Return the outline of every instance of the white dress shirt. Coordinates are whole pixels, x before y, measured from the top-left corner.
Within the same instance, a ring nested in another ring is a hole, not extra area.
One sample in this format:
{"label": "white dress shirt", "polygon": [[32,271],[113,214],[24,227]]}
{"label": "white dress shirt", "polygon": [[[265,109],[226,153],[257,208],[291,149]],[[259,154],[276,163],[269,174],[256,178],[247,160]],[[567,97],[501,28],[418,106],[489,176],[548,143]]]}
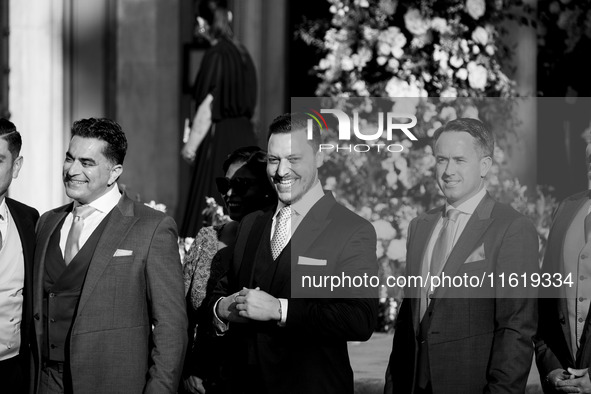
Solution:
{"label": "white dress shirt", "polygon": [[[121,197],[121,194],[116,183],[113,188],[102,196],[88,204],[88,205],[96,209],[84,221],[84,225],[79,240],[79,249],[82,249],[82,247],[102,221],[108,214],[118,203]],[[60,236],[60,247],[63,257],[64,255],[67,239],[74,217],[73,212],[70,212],[66,218],[61,229]],[[74,208],[81,204],[74,202]]]}
{"label": "white dress shirt", "polygon": [[[486,194],[486,190],[483,186],[474,196],[456,207],[454,207],[446,203],[446,214],[451,209],[455,209],[461,211],[456,221],[454,236],[453,237],[451,249],[453,248],[465,228],[467,223],[477,207],[480,203]],[[443,225],[443,215],[437,223],[429,241],[426,253],[429,270],[431,266],[431,259],[437,238]]]}
{"label": "white dress shirt", "polygon": [[20,348],[20,328],[22,317],[24,280],[25,274],[24,258],[21,239],[17,227],[4,199],[0,205],[0,232],[2,232],[3,245],[0,251],[0,360],[5,360],[18,356]]}

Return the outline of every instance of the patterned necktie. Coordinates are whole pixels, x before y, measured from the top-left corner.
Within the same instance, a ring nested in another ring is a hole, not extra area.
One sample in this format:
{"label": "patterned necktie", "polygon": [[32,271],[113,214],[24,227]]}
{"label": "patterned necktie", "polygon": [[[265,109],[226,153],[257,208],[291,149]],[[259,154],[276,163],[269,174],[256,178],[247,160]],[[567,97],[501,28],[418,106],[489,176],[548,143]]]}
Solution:
{"label": "patterned necktie", "polygon": [[96,210],[92,207],[87,205],[85,206],[79,206],[74,209],[73,214],[74,218],[67,238],[65,250],[64,258],[66,265],[70,265],[69,264],[79,251],[79,241],[84,225],[84,220]]}
{"label": "patterned necktie", "polygon": [[585,240],[586,243],[590,241],[588,240],[591,240],[591,213],[589,213],[585,218],[584,222]]}
{"label": "patterned necktie", "polygon": [[456,220],[461,212],[456,209],[449,209],[447,212],[447,216],[444,218],[443,225],[434,246],[431,258],[430,270],[431,276],[437,276],[441,271],[451,250],[455,229]]}
{"label": "patterned necktie", "polygon": [[291,217],[292,211],[290,206],[284,206],[279,212],[277,216],[276,224],[275,229],[273,236],[271,240],[271,249],[273,260],[276,260],[281,253],[283,249],[287,244],[289,240],[288,227],[288,223]]}

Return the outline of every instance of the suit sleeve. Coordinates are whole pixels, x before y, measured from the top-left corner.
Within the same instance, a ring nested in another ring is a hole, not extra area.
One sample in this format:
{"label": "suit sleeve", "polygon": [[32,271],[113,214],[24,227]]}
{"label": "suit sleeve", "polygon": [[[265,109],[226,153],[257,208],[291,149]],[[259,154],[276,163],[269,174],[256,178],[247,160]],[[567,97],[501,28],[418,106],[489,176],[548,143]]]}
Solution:
{"label": "suit sleeve", "polygon": [[[323,338],[327,340],[364,341],[369,339],[377,324],[378,307],[377,288],[373,298],[367,298],[369,294],[368,289],[360,289],[360,298],[318,299],[290,299],[286,323],[287,329],[291,330],[292,335],[310,337]],[[364,225],[359,227],[348,240],[342,240],[343,249],[340,255],[339,264],[336,274],[343,273],[350,276],[377,275],[376,246],[377,241],[374,228],[368,223],[364,221]]]}
{"label": "suit sleeve", "polygon": [[152,335],[153,345],[151,349],[151,365],[149,371],[149,377],[144,392],[157,394],[162,393],[176,393],[181,374],[187,343],[187,329],[188,325],[185,307],[183,278],[178,249],[178,237],[175,223],[173,219],[167,216],[158,224],[151,241],[146,264],[146,271],[147,293],[153,330]]}
{"label": "suit sleeve", "polygon": [[[495,302],[495,324],[491,357],[487,373],[488,384],[485,388],[484,393],[524,392],[531,365],[533,351],[532,340],[537,328],[537,289],[532,286],[517,288],[512,288],[505,283],[504,288],[497,282],[496,286],[497,296]],[[539,271],[538,254],[539,244],[537,232],[530,220],[525,217],[520,217],[511,223],[502,239],[496,263],[496,274],[505,273],[505,277],[511,274],[520,275],[524,273],[528,275]]]}
{"label": "suit sleeve", "polygon": [[[538,330],[534,339],[536,358],[536,362],[542,381],[552,370],[566,368],[560,361],[552,347],[563,334],[558,320],[556,303],[560,300],[545,292],[552,291],[543,289],[544,294],[540,294],[539,306],[538,310],[539,316],[539,321]],[[549,249],[560,248],[563,234],[554,233],[551,228],[543,266],[543,272],[554,273],[561,262],[551,261],[554,253],[549,253]],[[553,224],[562,217],[564,203],[561,203],[553,215]]]}

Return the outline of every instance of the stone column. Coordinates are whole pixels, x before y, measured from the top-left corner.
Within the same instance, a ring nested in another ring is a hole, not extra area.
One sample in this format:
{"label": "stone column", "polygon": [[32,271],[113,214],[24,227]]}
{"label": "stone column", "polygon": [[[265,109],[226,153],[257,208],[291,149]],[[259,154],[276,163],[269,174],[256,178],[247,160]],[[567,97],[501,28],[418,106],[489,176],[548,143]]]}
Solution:
{"label": "stone column", "polygon": [[180,0],[161,1],[157,0],[121,0],[117,2],[116,15],[116,88],[115,117],[122,126],[128,138],[129,146],[121,182],[126,185],[131,198],[138,196],[145,202],[154,201],[167,205],[169,214],[174,215],[177,208],[178,178],[182,119],[180,119],[181,81],[180,49],[181,45],[179,22],[180,18]]}
{"label": "stone column", "polygon": [[11,117],[23,137],[23,148],[21,152],[24,162],[19,178],[13,181],[9,195],[43,212],[64,203],[66,199],[61,178],[61,169],[64,158],[68,127],[64,123],[64,51],[63,40],[64,18],[64,0],[10,0],[9,6],[10,34],[9,39],[10,53],[9,98]]}
{"label": "stone column", "polygon": [[[512,131],[505,131],[508,136],[509,156],[509,167],[514,176],[518,177],[521,183],[527,185],[530,191],[534,191],[537,180],[537,135],[538,131],[537,118],[537,103],[535,98],[529,98],[519,101],[515,109],[517,128]],[[533,97],[537,96],[537,43],[536,30],[528,26],[521,26],[516,22],[511,21],[506,24],[508,31],[506,38],[506,43],[510,48],[514,47],[512,67],[516,68],[514,74],[509,76],[516,81],[519,94]],[[535,5],[534,1],[530,0],[531,6]]]}
{"label": "stone column", "polygon": [[287,36],[288,32],[286,26],[288,25],[287,14],[288,4],[286,0],[250,0],[235,2],[234,14],[234,28],[237,39],[244,44],[253,58],[257,70],[258,84],[258,105],[254,120],[261,146],[265,146],[267,129],[272,120],[277,116],[288,111],[287,90],[286,84],[288,67],[286,63],[288,42],[291,38]]}

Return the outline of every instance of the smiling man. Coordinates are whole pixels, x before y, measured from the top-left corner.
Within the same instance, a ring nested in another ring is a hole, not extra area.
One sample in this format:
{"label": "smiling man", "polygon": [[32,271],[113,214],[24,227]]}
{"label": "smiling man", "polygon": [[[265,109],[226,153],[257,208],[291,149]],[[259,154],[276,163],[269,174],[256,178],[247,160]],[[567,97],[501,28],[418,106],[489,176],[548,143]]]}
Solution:
{"label": "smiling man", "polygon": [[215,291],[219,296],[214,306],[218,330],[228,336],[232,351],[228,356],[232,393],[309,393],[353,394],[353,375],[347,351],[347,341],[364,341],[370,337],[377,322],[377,299],[362,298],[369,292],[351,292],[340,298],[296,298],[297,289],[292,286],[292,276],[301,273],[325,275],[377,275],[375,230],[368,222],[337,203],[330,192],[323,192],[317,172],[324,159],[318,149],[320,136],[318,126],[313,124],[313,140],[307,140],[308,116],[295,113],[282,115],[274,120],[269,129],[267,174],[278,196],[278,207],[266,213],[256,212],[244,218],[238,233],[231,269]]}
{"label": "smiling man", "polygon": [[35,209],[7,197],[9,188],[13,180],[17,178],[24,160],[20,153],[22,143],[21,136],[13,123],[6,119],[0,117],[0,379],[3,393],[14,394],[28,392],[28,384],[31,379],[30,372],[30,329],[32,317],[32,280],[33,258],[35,243],[35,225],[39,216]]}
{"label": "smiling man", "polygon": [[[541,290],[542,296],[540,300],[538,332],[535,339],[536,361],[543,387],[545,393],[591,393],[591,380],[589,372],[591,365],[591,332],[590,321],[591,289],[589,285],[591,274],[591,265],[588,260],[591,253],[591,191],[587,190],[565,198],[559,206],[554,215],[542,268],[543,274],[559,275],[572,278],[573,285],[560,288],[549,288]],[[588,178],[591,182],[591,143],[586,148]]]}
{"label": "smiling man", "polygon": [[[507,289],[496,280],[490,288],[442,288],[407,288],[397,319],[392,351],[386,377],[386,394],[397,393],[524,393],[533,353],[532,340],[536,327],[536,288]],[[489,275],[496,279],[503,273],[506,277],[532,273],[538,270],[538,236],[533,224],[525,217],[506,205],[497,202],[486,192],[484,179],[491,167],[494,145],[493,136],[481,121],[463,118],[451,121],[436,131],[433,137],[437,181],[446,199],[446,204],[421,215],[411,222],[408,233],[406,269],[407,275],[427,277],[447,276],[451,277],[476,276],[480,278]]]}
{"label": "smiling man", "polygon": [[38,393],[176,393],[186,346],[187,317],[185,312],[184,289],[178,251],[176,226],[173,219],[140,203],[134,202],[118,190],[117,181],[123,170],[127,141],[121,127],[112,120],[91,118],[73,122],[72,135],[63,166],[63,180],[66,193],[74,202],[43,214],[38,224],[35,269],[34,317],[35,321],[37,374],[35,381]]}

